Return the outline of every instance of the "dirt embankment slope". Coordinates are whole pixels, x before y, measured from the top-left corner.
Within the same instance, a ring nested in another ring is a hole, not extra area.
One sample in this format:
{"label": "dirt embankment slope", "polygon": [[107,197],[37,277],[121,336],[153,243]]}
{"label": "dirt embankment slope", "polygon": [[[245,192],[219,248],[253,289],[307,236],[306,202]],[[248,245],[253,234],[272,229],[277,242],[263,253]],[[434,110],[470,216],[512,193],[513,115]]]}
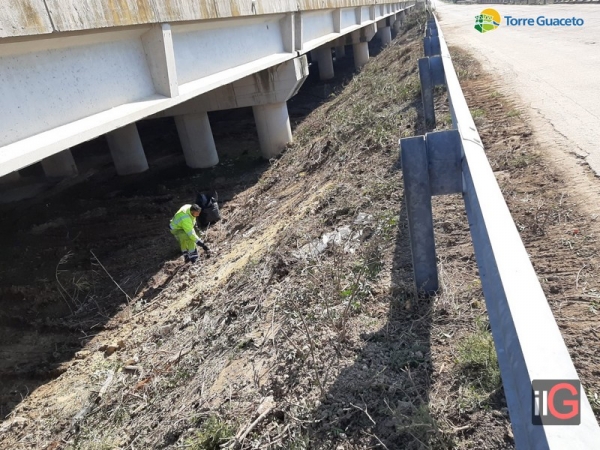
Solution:
{"label": "dirt embankment slope", "polygon": [[[346,448],[514,448],[461,196],[436,197],[434,213],[442,290],[436,297],[421,300],[414,296],[397,145],[397,138],[422,134],[417,60],[421,55],[419,27],[424,18],[414,15],[398,38],[351,80],[297,126],[294,144],[268,168],[257,165],[230,174],[222,222],[205,232],[216,256],[195,267],[183,266],[163,225],[175,207],[194,193],[196,179],[166,183],[144,197],[108,189],[84,209],[94,214],[75,223],[48,212],[47,223],[69,234],[68,246],[48,248],[40,237],[35,254],[54,255],[53,268],[40,282],[35,270],[19,281],[16,268],[13,287],[2,286],[16,300],[39,299],[38,311],[66,303],[74,312],[62,320],[32,320],[25,325],[42,332],[70,333],[73,353],[79,340],[86,345],[73,359],[57,356],[46,361],[42,375],[33,356],[19,367],[33,379],[40,373],[37,390],[18,402],[18,367],[3,367],[2,381],[16,386],[7,396],[11,415],[1,424],[0,446],[4,448],[93,449],[183,448],[215,449],[228,443],[231,448]],[[587,224],[535,146],[530,129],[469,57],[457,51],[457,65],[490,157],[589,393],[599,392],[594,376],[599,360],[590,349],[597,344],[594,288],[597,246]],[[442,93],[437,100],[440,128],[450,125]],[[32,233],[49,232],[28,226],[17,237],[28,243]],[[109,195],[114,197],[107,211],[101,210]],[[35,295],[46,285],[45,296]],[[149,203],[159,212],[148,213]],[[115,283],[128,294],[128,302]]]}

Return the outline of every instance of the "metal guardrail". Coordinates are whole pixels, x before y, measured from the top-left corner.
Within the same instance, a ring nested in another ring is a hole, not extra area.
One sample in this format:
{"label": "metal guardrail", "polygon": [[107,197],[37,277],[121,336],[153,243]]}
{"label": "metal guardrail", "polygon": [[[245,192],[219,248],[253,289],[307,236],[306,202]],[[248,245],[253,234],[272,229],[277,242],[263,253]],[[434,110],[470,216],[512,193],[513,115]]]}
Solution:
{"label": "metal guardrail", "polygon": [[[401,159],[416,287],[422,293],[437,292],[438,286],[431,203],[431,196],[452,193],[462,193],[465,204],[474,247],[517,449],[589,450],[600,448],[600,429],[583,389],[577,406],[580,412],[580,423],[576,425],[550,425],[545,407],[553,407],[557,397],[537,385],[537,380],[570,380],[577,386],[579,378],[555,320],[486,156],[482,143],[462,91],[445,40],[435,17],[428,22],[424,41],[425,57],[419,61],[425,120],[434,123],[433,88],[437,85],[446,85],[454,129],[401,140]],[[575,406],[563,398],[554,411],[568,416],[564,407],[570,404],[572,412]],[[541,408],[541,414],[536,414],[536,405]],[[534,420],[540,420],[542,424],[536,425]],[[539,395],[534,397],[534,386]]]}
{"label": "metal guardrail", "polygon": [[[543,5],[552,4],[567,3],[571,4],[590,3],[600,3],[600,0],[473,0],[468,3],[486,4],[525,5]],[[454,0],[453,3],[467,3],[465,2],[459,2]]]}

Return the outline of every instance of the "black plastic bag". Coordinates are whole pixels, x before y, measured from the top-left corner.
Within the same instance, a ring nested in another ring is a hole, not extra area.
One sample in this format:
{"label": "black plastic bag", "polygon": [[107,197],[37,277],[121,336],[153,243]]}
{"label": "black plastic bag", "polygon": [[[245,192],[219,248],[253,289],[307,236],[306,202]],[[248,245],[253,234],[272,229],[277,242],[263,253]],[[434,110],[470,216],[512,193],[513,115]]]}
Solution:
{"label": "black plastic bag", "polygon": [[200,193],[197,195],[196,202],[202,209],[201,213],[198,219],[199,224],[203,227],[216,222],[221,219],[218,203],[218,196],[216,191],[212,193]]}

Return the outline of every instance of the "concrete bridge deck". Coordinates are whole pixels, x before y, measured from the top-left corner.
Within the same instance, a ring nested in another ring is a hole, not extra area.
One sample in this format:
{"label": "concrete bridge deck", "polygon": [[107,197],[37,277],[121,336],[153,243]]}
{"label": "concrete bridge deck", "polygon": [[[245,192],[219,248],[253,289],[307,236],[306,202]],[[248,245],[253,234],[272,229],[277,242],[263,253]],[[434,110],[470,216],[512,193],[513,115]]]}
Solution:
{"label": "concrete bridge deck", "polygon": [[285,102],[296,93],[308,73],[306,54],[312,51],[323,80],[333,77],[332,48],[337,48],[336,57],[343,57],[346,45],[352,45],[357,69],[369,59],[367,42],[377,33],[388,43],[391,38],[390,29],[415,2],[377,2],[373,0],[282,1],[244,0],[193,2],[186,0],[8,0],[0,3],[0,96],[5,107],[0,109],[0,176],[7,180],[18,178],[15,171],[41,160],[47,176],[69,176],[78,173],[69,148],[105,134],[118,172],[124,174],[141,172],[148,168],[135,122],[156,114],[175,116],[187,163],[192,167],[209,167],[219,162],[206,111],[253,105],[262,150],[265,157],[275,156],[292,138]]}

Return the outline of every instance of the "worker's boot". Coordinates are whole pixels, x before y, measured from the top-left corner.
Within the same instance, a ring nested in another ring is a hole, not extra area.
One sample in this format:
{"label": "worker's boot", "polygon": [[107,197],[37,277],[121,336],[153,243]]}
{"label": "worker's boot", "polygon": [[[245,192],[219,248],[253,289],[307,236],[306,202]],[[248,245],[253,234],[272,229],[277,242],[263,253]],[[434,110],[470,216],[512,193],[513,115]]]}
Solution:
{"label": "worker's boot", "polygon": [[189,262],[192,264],[196,263],[196,262],[198,259],[198,253],[197,249],[194,250],[189,252]]}
{"label": "worker's boot", "polygon": [[189,252],[187,251],[183,251],[182,254],[184,259],[184,263],[188,263],[190,260]]}

